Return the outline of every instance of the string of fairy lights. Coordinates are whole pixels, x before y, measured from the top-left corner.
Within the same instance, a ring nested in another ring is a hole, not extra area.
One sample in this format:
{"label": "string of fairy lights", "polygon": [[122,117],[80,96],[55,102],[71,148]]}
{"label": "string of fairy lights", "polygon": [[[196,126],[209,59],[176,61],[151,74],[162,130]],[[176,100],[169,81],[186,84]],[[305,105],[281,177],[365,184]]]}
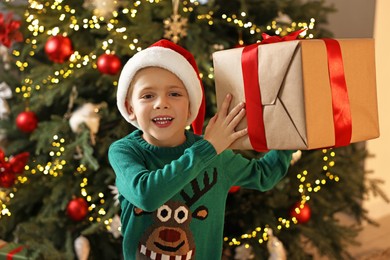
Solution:
{"label": "string of fairy lights", "polygon": [[[130,38],[127,28],[120,21],[123,15],[129,19],[135,19],[141,6],[147,4],[158,4],[164,0],[141,0],[132,2],[131,6],[124,6],[119,10],[114,10],[111,16],[107,17],[93,14],[91,17],[79,16],[77,10],[68,5],[65,0],[28,0],[29,6],[25,12],[24,17],[30,35],[25,39],[24,51],[27,51],[29,57],[34,57],[37,53],[41,44],[40,39],[58,35],[68,36],[67,31],[61,31],[60,27],[46,28],[41,18],[48,12],[56,15],[63,28],[75,31],[84,29],[108,32],[109,38],[102,40],[100,45],[95,52],[83,55],[76,49],[67,62],[62,64],[61,68],[56,69],[39,81],[35,81],[28,74],[23,80],[23,84],[14,91],[28,101],[34,93],[44,88],[53,88],[60,85],[62,81],[66,80],[73,75],[75,71],[90,66],[96,70],[97,53],[102,51],[108,54],[115,53],[112,46],[118,41],[125,41],[130,52],[136,52],[142,50],[142,42],[136,37]],[[322,179],[318,179],[311,183],[306,181],[308,170],[296,174],[301,183],[298,188],[301,195],[300,208],[310,199],[310,195],[321,190],[321,186],[325,185],[328,181],[339,181],[339,177],[332,174],[330,170],[334,165],[335,151],[326,148],[323,152],[324,170],[326,174]],[[42,174],[46,176],[57,177],[61,176],[63,170],[67,165],[67,161],[62,158],[65,148],[66,140],[54,134],[51,145],[52,149],[49,154],[52,160],[44,164],[38,164],[34,166],[27,165],[25,168],[31,175]],[[230,15],[225,14],[216,18],[212,10],[205,14],[200,14],[196,17],[199,21],[205,20],[209,26],[212,26],[217,18],[222,20],[234,26],[239,30],[244,30],[253,35],[263,33],[261,27],[248,20],[246,12]],[[88,191],[88,178],[84,177],[80,184],[80,194],[90,203],[89,212],[97,211],[97,217],[90,217],[89,221],[99,222],[103,220],[108,230],[112,219],[105,219],[106,211],[104,206],[105,202],[105,196],[101,191],[93,197]],[[313,29],[315,25],[315,19],[311,18],[309,22],[292,22],[288,25],[281,26],[275,20],[266,26],[266,30],[272,31],[277,35],[283,36],[293,31],[304,28]],[[254,239],[261,243],[268,240],[268,225],[263,227],[256,227],[253,231],[235,238],[223,238],[229,245],[236,246],[244,243],[250,239]],[[0,191],[1,216],[10,216],[11,212],[6,206],[15,195],[16,187],[8,192]],[[295,218],[286,218],[280,217],[276,220],[278,230],[287,229],[298,222]],[[20,51],[13,49],[13,55],[17,58],[16,65],[22,73],[30,66],[27,58],[22,60]],[[184,0],[181,6],[183,13],[191,13],[200,3],[194,0]],[[83,174],[89,169],[84,165],[79,165],[75,170],[75,174]],[[27,176],[19,176],[18,181],[23,184],[27,181]],[[314,38],[308,31],[304,31],[301,36],[308,38]],[[208,77],[213,79],[213,68],[210,66]],[[117,86],[117,81],[113,80],[113,85]],[[97,201],[99,205],[91,202]],[[39,37],[45,34],[47,37]]]}
{"label": "string of fairy lights", "polygon": [[[298,187],[297,186],[301,198],[298,205],[294,209],[298,215],[300,211],[311,198],[311,194],[319,192],[322,188],[321,187],[327,184],[328,181],[340,182],[340,177],[332,173],[331,168],[335,166],[334,158],[336,157],[336,152],[332,149],[322,149],[323,156],[322,158],[323,162],[322,171],[324,173],[320,178],[316,179],[312,182],[307,181],[309,173],[309,170],[304,170],[296,175],[296,177],[300,183]],[[253,229],[253,230],[238,237],[224,237],[224,241],[231,246],[235,246],[244,245],[245,247],[249,247],[249,240],[253,240],[260,244],[262,244],[269,240],[269,229],[271,225],[268,224],[262,227],[257,227]],[[293,216],[288,218],[278,217],[275,221],[278,232],[284,229],[288,229],[295,225],[299,223],[296,217]]]}

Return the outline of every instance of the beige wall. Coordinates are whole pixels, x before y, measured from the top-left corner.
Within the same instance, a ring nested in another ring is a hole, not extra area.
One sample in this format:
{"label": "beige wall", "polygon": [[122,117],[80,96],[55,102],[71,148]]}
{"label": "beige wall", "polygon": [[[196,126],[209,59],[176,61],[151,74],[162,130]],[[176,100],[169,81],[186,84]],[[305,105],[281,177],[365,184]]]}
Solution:
{"label": "beige wall", "polygon": [[361,38],[373,36],[374,21],[375,11],[375,0],[326,0],[327,5],[333,4],[337,11],[333,13],[329,14],[328,19],[329,25],[327,26],[329,30],[333,33],[335,38],[352,38],[361,37]]}
{"label": "beige wall", "polygon": [[[374,31],[374,36],[376,43],[376,51],[377,85],[380,127],[381,135],[379,139],[368,141],[367,146],[369,150],[375,157],[366,160],[366,169],[375,171],[374,172],[373,176],[385,181],[385,185],[382,187],[390,198],[390,112],[390,47],[389,49],[390,37],[389,29],[390,21],[390,0],[377,0]],[[390,214],[390,204],[386,203],[381,199],[372,196],[366,201],[364,206],[368,209],[371,216],[377,218]]]}

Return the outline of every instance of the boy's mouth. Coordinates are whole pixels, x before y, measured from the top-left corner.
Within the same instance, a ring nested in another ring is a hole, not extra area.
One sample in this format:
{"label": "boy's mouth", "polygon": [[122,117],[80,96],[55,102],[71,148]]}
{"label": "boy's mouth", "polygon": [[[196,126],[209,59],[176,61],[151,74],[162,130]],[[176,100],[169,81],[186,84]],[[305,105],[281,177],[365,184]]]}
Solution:
{"label": "boy's mouth", "polygon": [[156,117],[152,119],[153,122],[159,125],[164,125],[169,123],[174,119],[171,117],[164,116],[162,117]]}

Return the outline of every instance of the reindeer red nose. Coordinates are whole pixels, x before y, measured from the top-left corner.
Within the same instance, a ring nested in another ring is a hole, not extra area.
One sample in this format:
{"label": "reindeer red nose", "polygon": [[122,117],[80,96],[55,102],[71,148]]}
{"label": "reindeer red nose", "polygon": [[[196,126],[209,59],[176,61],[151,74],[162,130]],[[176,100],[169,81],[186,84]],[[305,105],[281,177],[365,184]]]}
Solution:
{"label": "reindeer red nose", "polygon": [[180,232],[177,231],[172,229],[164,229],[159,232],[159,238],[164,241],[167,242],[172,242],[170,243],[177,242],[179,240],[180,240],[181,235]]}

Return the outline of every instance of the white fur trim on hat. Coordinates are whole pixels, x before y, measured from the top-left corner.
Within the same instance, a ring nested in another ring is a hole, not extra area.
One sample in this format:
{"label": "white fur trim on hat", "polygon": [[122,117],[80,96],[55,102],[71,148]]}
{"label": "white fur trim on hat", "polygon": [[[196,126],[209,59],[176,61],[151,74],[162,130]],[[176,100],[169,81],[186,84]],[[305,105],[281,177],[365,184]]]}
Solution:
{"label": "white fur trim on hat", "polygon": [[190,117],[187,122],[188,126],[193,122],[197,115],[202,101],[202,88],[201,83],[195,70],[185,57],[172,49],[158,46],[152,46],[137,53],[127,62],[123,68],[118,82],[117,97],[117,105],[120,112],[126,120],[138,128],[140,127],[135,120],[130,120],[128,111],[125,104],[130,84],[137,71],[143,68],[150,67],[159,67],[167,70],[175,74],[183,83],[187,90],[190,101]]}

